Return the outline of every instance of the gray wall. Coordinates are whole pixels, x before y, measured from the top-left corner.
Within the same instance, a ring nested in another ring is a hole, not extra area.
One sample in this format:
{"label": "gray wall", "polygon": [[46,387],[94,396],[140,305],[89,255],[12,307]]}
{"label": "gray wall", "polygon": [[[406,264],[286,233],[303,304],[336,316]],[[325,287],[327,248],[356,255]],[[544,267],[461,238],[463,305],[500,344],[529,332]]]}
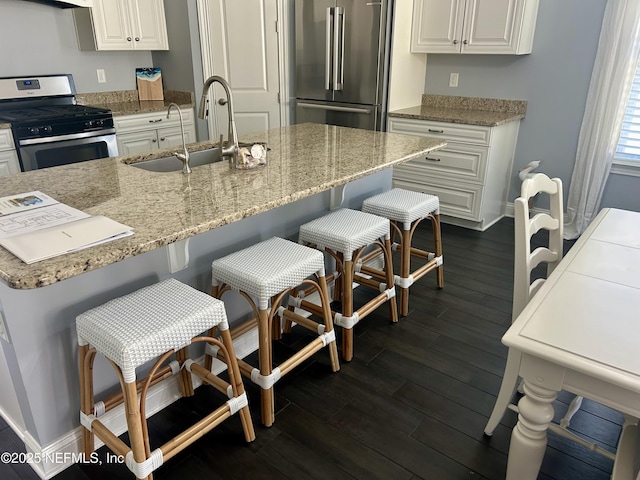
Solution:
{"label": "gray wall", "polygon": [[[509,201],[517,197],[519,190],[518,169],[533,160],[542,160],[539,171],[562,178],[566,197],[574,164],[579,132],[603,17],[606,0],[540,0],[540,5],[532,54],[520,56],[478,55],[428,55],[425,93],[528,100],[527,116],[521,123],[514,163],[514,175],[511,185]],[[640,210],[640,179],[611,174],[602,205]],[[458,89],[447,87],[450,72],[460,73]]]}
{"label": "gray wall", "polygon": [[[60,9],[41,4],[18,0],[0,0],[0,76],[27,75],[64,73],[73,73],[76,88],[79,93],[136,89],[135,68],[153,66],[150,52],[92,52],[80,51],[77,46],[73,17],[71,9]],[[97,80],[96,71],[99,67],[105,69],[107,83],[99,84]]]}

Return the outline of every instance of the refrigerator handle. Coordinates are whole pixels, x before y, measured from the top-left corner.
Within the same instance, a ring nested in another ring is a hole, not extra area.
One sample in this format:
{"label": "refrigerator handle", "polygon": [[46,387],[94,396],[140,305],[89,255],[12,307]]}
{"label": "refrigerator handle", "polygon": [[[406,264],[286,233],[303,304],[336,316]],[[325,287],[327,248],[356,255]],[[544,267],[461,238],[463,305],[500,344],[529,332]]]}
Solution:
{"label": "refrigerator handle", "polygon": [[344,8],[340,7],[342,11],[341,16],[342,20],[340,24],[341,26],[341,31],[340,35],[341,39],[340,69],[340,77],[339,84],[336,88],[336,90],[343,90],[344,78],[344,70],[345,48],[345,33],[346,13]]}
{"label": "refrigerator handle", "polygon": [[332,64],[331,60],[332,56],[331,52],[332,50],[331,45],[332,31],[333,21],[332,23],[333,11],[334,7],[327,7],[326,12],[326,34],[325,38],[326,42],[325,49],[325,90],[331,90],[331,72]]}
{"label": "refrigerator handle", "polygon": [[339,73],[340,69],[339,70],[340,52],[341,54],[340,45],[341,45],[340,38],[342,32],[340,18],[344,19],[344,9],[341,7],[335,7],[333,22],[333,90],[338,91],[342,90],[342,84],[340,81]]}
{"label": "refrigerator handle", "polygon": [[350,107],[334,105],[326,104],[321,104],[302,102],[299,101],[296,103],[297,107],[304,108],[322,110],[341,112],[347,113],[366,114],[371,114],[371,108],[363,107]]}

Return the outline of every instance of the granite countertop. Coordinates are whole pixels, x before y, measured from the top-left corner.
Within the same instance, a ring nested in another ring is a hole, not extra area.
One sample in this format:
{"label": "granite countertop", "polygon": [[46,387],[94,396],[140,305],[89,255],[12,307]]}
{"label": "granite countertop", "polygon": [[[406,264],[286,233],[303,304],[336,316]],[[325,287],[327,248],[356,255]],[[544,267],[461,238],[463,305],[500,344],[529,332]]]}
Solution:
{"label": "granite countertop", "polygon": [[113,116],[118,116],[162,111],[167,109],[170,103],[175,103],[184,108],[191,108],[195,106],[194,94],[191,92],[186,92],[167,90],[163,92],[164,100],[148,101],[139,101],[137,89],[129,91],[102,92],[94,93],[77,94],[76,99],[79,104],[111,109]]}
{"label": "granite countertop", "polygon": [[[0,191],[7,195],[39,190],[66,204],[94,215],[104,215],[133,228],[135,235],[98,246],[28,265],[0,247],[0,279],[12,288],[25,289],[45,286],[126,259],[353,181],[445,146],[445,142],[438,139],[307,123],[240,137],[242,142],[266,141],[269,147],[267,166],[250,170],[232,170],[226,161],[194,168],[190,176],[180,172],[158,173],[144,170],[128,165],[145,159],[171,155],[171,150],[158,150],[141,155],[125,156],[89,161],[0,177]],[[191,151],[209,148],[213,142],[202,142],[188,146]]]}
{"label": "granite countertop", "polygon": [[389,112],[389,117],[407,118],[423,120],[484,126],[497,126],[524,118],[526,112],[527,102],[519,100],[507,100],[472,97],[446,96],[438,95],[423,95],[421,104],[416,106]]}

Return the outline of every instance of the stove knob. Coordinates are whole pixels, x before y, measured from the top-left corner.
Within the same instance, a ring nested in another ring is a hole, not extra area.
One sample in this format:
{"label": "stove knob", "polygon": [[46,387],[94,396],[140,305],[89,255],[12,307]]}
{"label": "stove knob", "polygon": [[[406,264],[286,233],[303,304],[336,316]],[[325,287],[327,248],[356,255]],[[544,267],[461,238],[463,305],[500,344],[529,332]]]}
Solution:
{"label": "stove knob", "polygon": [[85,122],[85,127],[93,127],[94,125],[94,121],[92,120],[90,120]]}
{"label": "stove knob", "polygon": [[44,132],[47,133],[51,133],[52,131],[52,127],[50,126],[44,126],[43,129]]}
{"label": "stove knob", "polygon": [[40,130],[40,128],[38,127],[30,127],[29,130],[30,133],[35,135],[39,134]]}
{"label": "stove knob", "polygon": [[102,119],[95,121],[95,125],[100,127],[104,126],[104,120]]}

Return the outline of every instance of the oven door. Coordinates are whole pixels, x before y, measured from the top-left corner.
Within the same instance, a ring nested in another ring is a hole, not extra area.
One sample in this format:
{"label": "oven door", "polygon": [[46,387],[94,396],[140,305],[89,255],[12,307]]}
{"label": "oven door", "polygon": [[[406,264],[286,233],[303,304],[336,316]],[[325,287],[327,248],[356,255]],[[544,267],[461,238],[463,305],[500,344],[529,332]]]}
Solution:
{"label": "oven door", "polygon": [[18,150],[22,171],[27,171],[97,159],[118,156],[115,129],[108,129],[99,131],[33,139],[21,140],[17,142],[19,146]]}

